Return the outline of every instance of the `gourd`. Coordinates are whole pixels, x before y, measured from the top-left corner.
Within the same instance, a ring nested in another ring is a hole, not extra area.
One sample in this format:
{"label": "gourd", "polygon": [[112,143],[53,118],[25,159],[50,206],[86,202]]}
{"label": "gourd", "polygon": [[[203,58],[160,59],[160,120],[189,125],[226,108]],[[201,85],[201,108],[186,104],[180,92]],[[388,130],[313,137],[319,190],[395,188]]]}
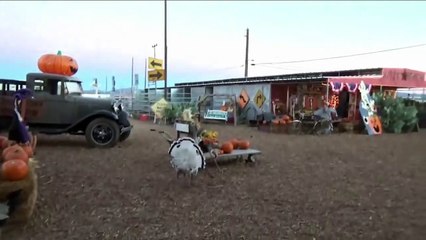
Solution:
{"label": "gourd", "polygon": [[3,179],[10,181],[17,181],[25,179],[28,176],[29,172],[29,167],[27,163],[22,160],[18,159],[12,159],[3,163],[1,167],[1,175]]}
{"label": "gourd", "polygon": [[56,55],[54,54],[45,54],[41,56],[38,60],[38,68],[44,73],[59,74],[63,75],[70,76],[74,75],[78,70],[78,65],[76,61],[71,57],[64,55],[63,56],[60,50]]}

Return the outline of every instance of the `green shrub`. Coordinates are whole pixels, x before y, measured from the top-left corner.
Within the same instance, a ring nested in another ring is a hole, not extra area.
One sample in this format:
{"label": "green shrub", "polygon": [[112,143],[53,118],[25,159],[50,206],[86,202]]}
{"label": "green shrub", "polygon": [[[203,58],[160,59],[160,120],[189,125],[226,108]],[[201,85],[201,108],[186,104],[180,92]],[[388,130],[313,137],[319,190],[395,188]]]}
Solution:
{"label": "green shrub", "polygon": [[412,132],[416,126],[418,122],[418,111],[415,105],[410,106],[405,103],[404,99],[400,98],[394,98],[390,96],[384,96],[383,93],[374,93],[373,97],[375,101],[375,104],[378,110],[378,114],[381,118],[382,123],[384,131],[392,133]]}

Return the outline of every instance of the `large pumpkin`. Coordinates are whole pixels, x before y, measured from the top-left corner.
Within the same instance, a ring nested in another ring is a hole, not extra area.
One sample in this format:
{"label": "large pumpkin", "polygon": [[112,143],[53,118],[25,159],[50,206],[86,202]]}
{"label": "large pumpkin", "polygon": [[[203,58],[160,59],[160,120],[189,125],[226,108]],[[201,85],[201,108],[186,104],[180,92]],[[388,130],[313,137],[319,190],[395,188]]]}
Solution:
{"label": "large pumpkin", "polygon": [[29,172],[29,168],[28,164],[21,160],[17,159],[13,159],[3,163],[1,167],[1,175],[3,179],[10,181],[17,181],[25,179],[28,176]]}
{"label": "large pumpkin", "polygon": [[40,57],[38,61],[38,68],[44,73],[59,74],[63,75],[70,76],[74,75],[78,70],[78,65],[76,61],[71,57],[64,55],[63,56],[60,50],[56,55],[54,54],[45,54]]}
{"label": "large pumpkin", "polygon": [[27,152],[20,146],[18,145],[13,145],[3,150],[2,155],[3,160],[4,162],[8,161],[12,159],[18,159],[22,160],[27,163],[28,163],[29,159]]}
{"label": "large pumpkin", "polygon": [[224,154],[228,154],[232,152],[233,150],[233,144],[230,142],[224,142],[221,147],[221,151],[222,150]]}

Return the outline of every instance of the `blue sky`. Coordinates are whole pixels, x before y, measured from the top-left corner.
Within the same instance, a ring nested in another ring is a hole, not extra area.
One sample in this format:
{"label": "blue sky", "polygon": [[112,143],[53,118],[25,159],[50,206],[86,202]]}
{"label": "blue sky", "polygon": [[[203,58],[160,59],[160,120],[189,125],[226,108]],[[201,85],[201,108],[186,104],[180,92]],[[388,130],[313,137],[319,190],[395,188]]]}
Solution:
{"label": "blue sky", "polygon": [[[245,29],[250,28],[249,59],[258,65],[249,67],[249,76],[259,76],[300,72],[377,67],[403,67],[426,71],[426,47],[358,57],[304,63],[263,65],[259,63],[299,60],[350,54],[426,43],[426,23],[424,16],[426,9],[426,2],[420,1],[377,1],[338,2],[276,1],[168,1],[168,72],[169,86],[177,82],[190,81],[202,81],[244,76],[245,40]],[[0,78],[24,79],[27,72],[38,72],[37,61],[42,54],[60,51],[64,54],[74,57],[80,66],[76,76],[83,81],[85,89],[89,90],[93,78],[98,78],[101,90],[105,89],[105,79],[108,78],[108,87],[111,88],[111,76],[116,76],[117,88],[130,87],[132,55],[135,60],[135,72],[140,74],[140,88],[143,88],[145,58],[154,56],[152,45],[157,44],[156,52],[157,58],[164,59],[164,1],[120,1],[92,2],[82,1],[70,2],[50,1],[10,2],[0,1]]]}

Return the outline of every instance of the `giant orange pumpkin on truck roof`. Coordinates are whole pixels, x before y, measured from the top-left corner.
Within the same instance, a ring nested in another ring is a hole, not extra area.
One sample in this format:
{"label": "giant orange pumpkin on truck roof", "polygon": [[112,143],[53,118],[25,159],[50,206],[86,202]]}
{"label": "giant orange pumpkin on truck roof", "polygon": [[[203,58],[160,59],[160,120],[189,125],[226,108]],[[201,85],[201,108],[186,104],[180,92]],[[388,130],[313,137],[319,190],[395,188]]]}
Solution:
{"label": "giant orange pumpkin on truck roof", "polygon": [[70,76],[74,75],[78,70],[78,65],[76,61],[71,57],[64,55],[63,56],[60,50],[56,55],[54,54],[45,54],[40,57],[38,61],[38,68],[44,73],[59,74],[63,75]]}

